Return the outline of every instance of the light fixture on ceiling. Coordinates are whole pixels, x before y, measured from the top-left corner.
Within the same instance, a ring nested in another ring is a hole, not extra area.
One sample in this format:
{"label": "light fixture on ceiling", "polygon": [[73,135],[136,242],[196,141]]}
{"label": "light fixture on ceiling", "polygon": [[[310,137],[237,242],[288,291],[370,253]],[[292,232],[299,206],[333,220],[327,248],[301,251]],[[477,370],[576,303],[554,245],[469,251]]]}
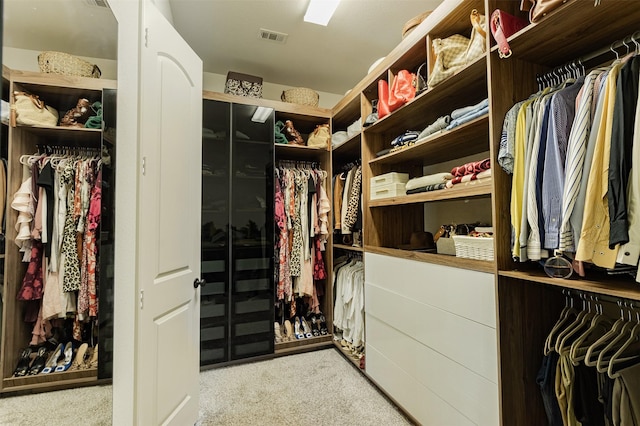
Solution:
{"label": "light fixture on ceiling", "polygon": [[337,8],[341,0],[310,0],[307,10],[304,17],[304,21],[321,25],[326,26]]}
{"label": "light fixture on ceiling", "polygon": [[268,107],[264,107],[258,106],[260,107],[257,107],[251,119],[252,122],[263,123],[268,119],[273,111],[273,108]]}

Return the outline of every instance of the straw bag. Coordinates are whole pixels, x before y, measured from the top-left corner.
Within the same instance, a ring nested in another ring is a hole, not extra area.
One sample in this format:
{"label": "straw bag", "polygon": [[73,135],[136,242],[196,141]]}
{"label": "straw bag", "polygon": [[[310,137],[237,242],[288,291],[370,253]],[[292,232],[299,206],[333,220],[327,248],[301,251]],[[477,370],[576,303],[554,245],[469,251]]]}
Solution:
{"label": "straw bag", "polygon": [[483,54],[486,50],[486,20],[485,16],[480,14],[475,9],[471,12],[470,19],[473,27],[471,37],[467,38],[459,34],[455,34],[449,37],[442,39],[438,38],[433,40],[432,45],[436,60],[428,81],[428,86],[433,87],[450,77]]}
{"label": "straw bag", "polygon": [[328,147],[331,141],[331,135],[329,129],[329,124],[322,124],[316,126],[315,130],[310,134],[307,142],[307,146],[312,147],[324,148]]}
{"label": "straw bag", "polygon": [[301,105],[318,106],[319,100],[319,94],[311,89],[305,88],[293,88],[283,91],[281,96],[281,100],[285,102],[299,104]]}
{"label": "straw bag", "polygon": [[51,51],[43,51],[38,56],[38,62],[41,72],[66,75],[71,76],[87,77],[100,78],[101,72],[97,65],[91,63],[67,53]]}
{"label": "straw bag", "polygon": [[23,92],[15,91],[13,95],[14,97],[14,102],[11,106],[11,120],[13,127],[17,124],[24,125],[49,126],[57,126],[59,116],[57,110],[45,104],[38,96]]}

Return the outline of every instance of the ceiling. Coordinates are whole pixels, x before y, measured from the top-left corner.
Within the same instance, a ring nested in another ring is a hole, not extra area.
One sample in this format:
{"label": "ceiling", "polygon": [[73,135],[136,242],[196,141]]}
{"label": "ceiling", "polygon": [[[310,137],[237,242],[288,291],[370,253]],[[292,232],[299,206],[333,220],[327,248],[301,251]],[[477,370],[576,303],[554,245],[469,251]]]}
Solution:
{"label": "ceiling", "polygon": [[[401,40],[402,26],[411,18],[427,10],[433,10],[442,0],[343,0],[327,27],[302,22],[308,0],[169,0],[174,26],[202,59],[205,71],[224,75],[231,71],[259,76],[271,83],[312,88],[318,91],[341,94],[354,86],[365,76],[369,67],[375,60],[388,54]],[[78,55],[116,60],[116,23],[110,9],[89,5],[87,0],[5,0],[4,44],[11,47],[35,50],[59,50]],[[261,28],[289,34],[284,44],[263,40],[258,37]]]}

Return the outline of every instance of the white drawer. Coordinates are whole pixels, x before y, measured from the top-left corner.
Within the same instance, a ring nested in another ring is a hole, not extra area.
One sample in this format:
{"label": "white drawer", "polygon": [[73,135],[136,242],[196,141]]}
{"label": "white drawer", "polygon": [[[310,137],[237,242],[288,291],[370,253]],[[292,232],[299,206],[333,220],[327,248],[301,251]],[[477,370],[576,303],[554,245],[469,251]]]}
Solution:
{"label": "white drawer", "polygon": [[370,178],[370,185],[372,189],[385,185],[399,183],[406,184],[409,179],[409,175],[406,173],[402,173],[393,172],[381,175]]}
{"label": "white drawer", "polygon": [[402,196],[406,195],[405,183],[393,183],[389,184],[375,187],[371,187],[370,192],[370,200],[374,200],[392,197],[398,196]]}

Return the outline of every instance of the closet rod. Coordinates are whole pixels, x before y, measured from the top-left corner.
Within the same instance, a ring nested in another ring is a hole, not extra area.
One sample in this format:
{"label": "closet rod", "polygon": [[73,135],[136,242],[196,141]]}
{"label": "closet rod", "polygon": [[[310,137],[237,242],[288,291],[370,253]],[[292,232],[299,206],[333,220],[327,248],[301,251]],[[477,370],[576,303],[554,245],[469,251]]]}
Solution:
{"label": "closet rod", "polygon": [[613,43],[608,47],[604,47],[581,57],[576,61],[580,62],[585,63],[604,55],[609,53],[613,53],[612,51],[621,47],[625,46],[625,42],[629,46],[635,45],[635,42],[640,42],[635,36],[638,31],[637,31],[632,34],[623,38],[622,40],[618,40]]}

